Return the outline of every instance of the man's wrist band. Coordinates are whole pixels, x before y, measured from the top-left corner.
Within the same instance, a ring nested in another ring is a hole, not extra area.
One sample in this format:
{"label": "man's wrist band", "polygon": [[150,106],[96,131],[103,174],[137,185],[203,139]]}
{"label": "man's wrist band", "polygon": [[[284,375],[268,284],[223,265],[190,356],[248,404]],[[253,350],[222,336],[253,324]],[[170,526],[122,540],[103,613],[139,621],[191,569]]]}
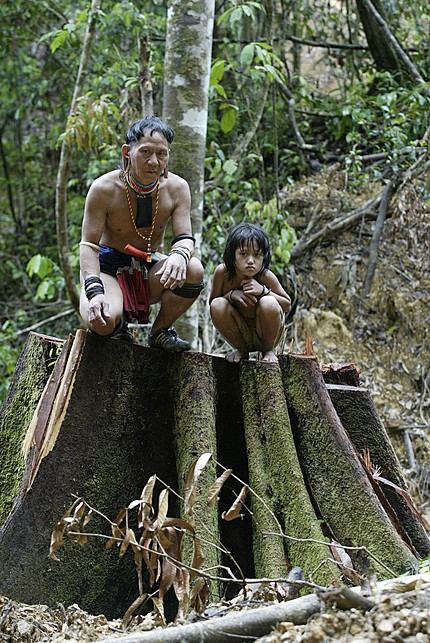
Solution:
{"label": "man's wrist band", "polygon": [[89,301],[94,297],[100,294],[104,294],[105,292],[104,286],[102,280],[96,275],[91,275],[85,279],[84,284],[84,288],[86,296]]}
{"label": "man's wrist band", "polygon": [[189,263],[191,256],[191,252],[188,248],[184,247],[176,247],[178,248],[174,248],[168,253],[168,257],[174,254],[178,254],[184,258],[187,264]]}

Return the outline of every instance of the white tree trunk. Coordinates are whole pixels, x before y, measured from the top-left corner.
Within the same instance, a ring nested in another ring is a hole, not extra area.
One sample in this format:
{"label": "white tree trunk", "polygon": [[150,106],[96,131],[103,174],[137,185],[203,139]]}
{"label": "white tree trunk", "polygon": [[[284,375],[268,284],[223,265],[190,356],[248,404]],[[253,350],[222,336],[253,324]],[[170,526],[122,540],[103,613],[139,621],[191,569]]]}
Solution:
{"label": "white tree trunk", "polygon": [[[192,197],[191,216],[193,232],[196,239],[196,255],[199,256],[201,251],[205,152],[208,104],[208,94],[210,70],[215,4],[214,0],[172,0],[169,5],[168,12],[164,77],[163,116],[175,130],[175,139],[172,149],[170,162],[172,170],[179,174],[189,182]],[[198,348],[198,307],[197,302],[180,320],[181,333],[191,340],[194,348]]]}

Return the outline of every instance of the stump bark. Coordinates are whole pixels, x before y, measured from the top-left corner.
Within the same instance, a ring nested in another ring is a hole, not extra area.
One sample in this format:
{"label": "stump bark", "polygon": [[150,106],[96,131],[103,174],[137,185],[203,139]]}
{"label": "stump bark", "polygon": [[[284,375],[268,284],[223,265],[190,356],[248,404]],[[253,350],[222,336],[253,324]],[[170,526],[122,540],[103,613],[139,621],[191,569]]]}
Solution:
{"label": "stump bark", "polygon": [[[372,550],[370,558],[359,551],[353,558],[359,572],[376,571],[381,578],[413,568],[418,562],[387,516],[366,475],[334,407],[317,361],[299,355],[280,358],[280,367],[253,361],[230,365],[224,358],[195,353],[173,354],[107,339],[80,330],[66,342],[51,374],[46,366],[46,353],[59,343],[30,335],[16,371],[14,384],[0,414],[1,438],[10,475],[2,477],[1,500],[5,516],[0,533],[0,591],[12,599],[28,603],[77,603],[90,613],[103,613],[110,617],[121,617],[139,593],[132,554],[119,558],[116,546],[105,551],[104,542],[93,536],[85,548],[67,543],[58,551],[59,562],[48,558],[51,531],[76,496],[82,497],[101,514],[91,522],[91,533],[107,533],[102,514],[113,520],[119,510],[138,498],[151,475],[157,475],[156,493],[169,486],[169,516],[181,516],[188,467],[203,453],[212,453],[215,460],[206,467],[199,479],[196,503],[196,531],[204,544],[204,567],[215,576],[219,561],[238,579],[287,575],[290,567],[301,567],[307,575],[317,570],[317,583],[328,584],[342,572],[329,562],[328,535],[345,545],[355,545]],[[241,519],[226,521],[220,518],[236,498],[243,484],[252,487]],[[207,506],[208,487],[226,467],[234,471],[221,490],[218,505]],[[213,584],[213,594],[238,592],[238,582]],[[423,547],[428,546],[427,534],[421,534]],[[26,460],[20,453],[24,441]]]}

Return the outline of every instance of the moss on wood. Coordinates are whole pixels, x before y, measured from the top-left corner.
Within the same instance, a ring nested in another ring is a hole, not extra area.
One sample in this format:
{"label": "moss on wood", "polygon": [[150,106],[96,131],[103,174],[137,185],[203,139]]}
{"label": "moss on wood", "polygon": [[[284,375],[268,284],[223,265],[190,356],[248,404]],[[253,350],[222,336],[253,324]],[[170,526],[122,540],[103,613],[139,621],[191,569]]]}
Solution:
{"label": "moss on wood", "polygon": [[392,526],[373,490],[368,479],[355,454],[352,446],[333,406],[324,383],[319,365],[315,358],[289,355],[280,359],[284,380],[285,390],[293,425],[300,461],[305,470],[310,487],[324,519],[330,527],[336,539],[342,544],[348,546],[366,547],[373,554],[372,559],[352,551],[352,557],[358,568],[367,571],[369,565],[383,578],[390,573],[375,560],[380,561],[398,575],[416,568],[417,561]]}
{"label": "moss on wood", "polygon": [[63,340],[33,333],[29,333],[22,352],[17,363],[12,383],[2,407],[0,417],[0,526],[4,522],[12,507],[19,489],[25,468],[26,461],[22,453],[22,444],[33,414],[56,360],[58,351],[64,342]]}
{"label": "moss on wood", "polygon": [[[328,386],[328,392],[341,421],[345,429],[358,452],[363,455],[368,453],[373,467],[378,468],[381,476],[392,482],[402,490],[406,490],[407,486],[396,454],[387,432],[378,415],[368,390],[349,386]],[[430,554],[430,542],[425,529],[417,514],[411,507],[401,492],[389,485],[380,482],[381,489],[397,516],[419,556],[423,558]]]}
{"label": "moss on wood", "polygon": [[[297,566],[301,567],[306,577],[319,567],[313,581],[324,585],[329,584],[340,575],[331,564],[320,565],[331,556],[328,547],[315,542],[302,542],[306,539],[322,541],[323,537],[318,520],[311,504],[301,471],[292,433],[280,370],[278,366],[248,362],[241,365],[241,380],[245,430],[251,487],[267,506],[252,495],[252,511],[255,518],[254,535],[254,556],[257,576],[272,577],[285,575],[286,568]],[[265,536],[264,532],[280,532],[292,538],[285,540],[278,536]],[[276,522],[270,511],[276,516]]]}
{"label": "moss on wood", "polygon": [[[171,383],[174,414],[173,431],[179,487],[179,491],[184,498],[184,485],[189,468],[199,456],[205,453],[216,455],[217,444],[216,431],[216,415],[215,404],[216,398],[215,381],[209,356],[195,353],[190,353],[171,357],[168,369]],[[196,533],[205,540],[218,545],[219,541],[217,505],[207,506],[209,488],[216,478],[215,465],[212,459],[204,469],[198,479],[195,509]],[[204,548],[205,559],[204,566],[213,569],[219,564],[219,549],[206,544]],[[217,590],[214,586],[213,590],[217,595]],[[187,520],[190,516],[184,516]]]}

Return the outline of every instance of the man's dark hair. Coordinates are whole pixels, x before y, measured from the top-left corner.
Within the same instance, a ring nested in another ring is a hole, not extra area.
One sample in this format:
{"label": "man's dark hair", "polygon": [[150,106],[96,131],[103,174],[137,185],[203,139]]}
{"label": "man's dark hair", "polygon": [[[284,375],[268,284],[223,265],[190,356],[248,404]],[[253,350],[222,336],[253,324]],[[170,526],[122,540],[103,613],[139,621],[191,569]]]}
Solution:
{"label": "man's dark hair", "polygon": [[135,142],[136,142],[148,132],[152,136],[156,132],[160,133],[170,145],[174,137],[174,132],[170,126],[162,119],[154,115],[151,116],[146,116],[143,118],[132,123],[127,132],[125,138],[126,145]]}
{"label": "man's dark hair", "polygon": [[237,248],[246,248],[251,244],[256,243],[257,247],[263,254],[263,261],[261,270],[254,276],[257,277],[263,275],[269,267],[271,259],[270,246],[269,238],[263,229],[255,224],[247,223],[241,223],[236,225],[229,231],[223,256],[223,261],[226,268],[229,279],[233,279],[236,271],[235,254]]}

